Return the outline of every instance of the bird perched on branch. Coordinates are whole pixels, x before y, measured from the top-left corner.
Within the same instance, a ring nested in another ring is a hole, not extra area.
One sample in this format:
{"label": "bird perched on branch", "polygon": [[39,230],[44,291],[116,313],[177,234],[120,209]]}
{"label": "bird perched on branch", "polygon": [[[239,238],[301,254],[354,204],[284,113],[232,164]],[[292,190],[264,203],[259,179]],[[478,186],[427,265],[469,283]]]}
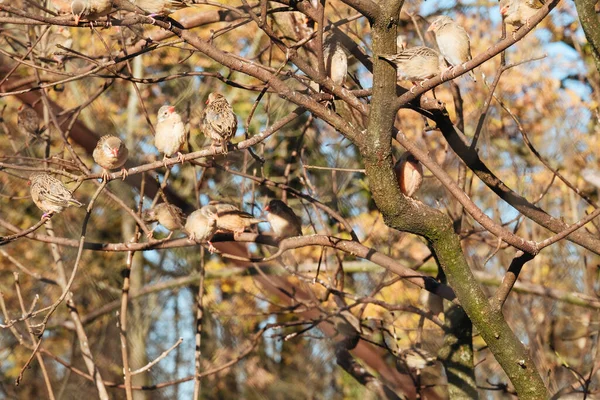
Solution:
{"label": "bird perched on branch", "polygon": [[40,128],[40,119],[36,111],[32,107],[27,104],[23,103],[18,109],[17,116],[17,126],[19,130],[22,134],[28,138],[37,137],[41,133]]}
{"label": "bird perched on branch", "polygon": [[235,136],[237,128],[237,118],[233,111],[232,107],[224,96],[216,92],[210,93],[206,102],[206,106],[202,114],[200,127],[203,133],[213,141],[213,145],[217,142],[222,146],[223,152],[225,155],[228,151],[227,146],[228,142]]}
{"label": "bird perched on branch", "polygon": [[[170,231],[167,239],[170,238],[175,230],[183,229],[186,217],[182,210],[178,207],[174,205],[166,203],[161,203],[156,205],[153,209],[147,210],[143,213],[142,217],[145,222],[157,222]],[[148,234],[149,239],[153,235],[154,229]]]}
{"label": "bird perched on branch", "polygon": [[238,233],[243,233],[246,228],[261,222],[267,222],[263,219],[254,217],[254,216],[246,212],[242,211],[234,205],[228,203],[216,201],[211,201],[207,207],[213,207],[216,211],[216,223],[217,229],[229,232]]}
{"label": "bird perched on branch", "polygon": [[108,15],[112,10],[112,0],[71,0],[71,13],[73,16],[77,25],[82,17],[90,21],[93,21],[101,17]]}
{"label": "bird perched on branch", "polygon": [[187,232],[190,239],[197,242],[207,242],[209,246],[209,251],[212,252],[216,251],[216,250],[210,241],[217,230],[216,222],[217,212],[216,208],[209,206],[205,206],[200,209],[193,211],[188,217],[185,226],[185,231]]}
{"label": "bird perched on branch", "polygon": [[158,110],[158,119],[154,141],[155,146],[160,152],[164,153],[163,161],[177,152],[179,162],[184,163],[183,155],[180,151],[186,140],[186,135],[185,126],[179,114],[173,106],[165,105]]}
{"label": "bird perched on branch", "polygon": [[69,206],[81,207],[83,204],[74,198],[71,193],[61,181],[46,173],[33,173],[29,178],[28,184],[30,187],[30,192],[32,199],[38,208],[44,212],[42,219],[50,216],[55,213],[59,213]]}
{"label": "bird perched on branch", "polygon": [[423,178],[423,168],[420,162],[409,152],[405,152],[398,160],[394,166],[394,170],[401,192],[408,197],[412,197],[421,186]]}
{"label": "bird perched on branch", "polygon": [[280,239],[302,235],[302,227],[300,218],[295,214],[293,210],[282,201],[274,199],[270,201],[268,205],[264,209],[267,213],[267,220],[270,224],[276,236]]}
{"label": "bird perched on branch", "polygon": [[343,85],[344,81],[345,81],[348,69],[348,56],[337,35],[333,32],[324,42],[323,51],[325,67],[327,74],[334,83],[338,85]]}
{"label": "bird perched on branch", "polygon": [[500,0],[500,12],[506,24],[513,26],[515,30],[526,24],[529,29],[530,25],[529,20],[544,6],[545,1],[541,0]]}
{"label": "bird perched on branch", "polygon": [[398,352],[398,359],[404,363],[410,370],[420,370],[430,366],[434,365],[438,358],[430,352],[420,348],[414,347],[403,349]]}
{"label": "bird perched on branch", "polygon": [[165,16],[175,12],[175,11],[192,6],[189,2],[182,0],[132,0],[131,2],[138,7],[149,14],[154,16],[159,15]]}
{"label": "bird perched on branch", "polygon": [[420,85],[423,86],[423,82],[432,77],[439,74],[443,65],[443,57],[436,51],[428,47],[422,46],[417,46],[405,50],[393,55],[381,55],[378,57],[388,60],[397,66],[397,74],[398,80],[409,80],[415,85],[411,89],[411,93],[417,85],[416,81],[420,81]]}
{"label": "bird perched on branch", "polygon": [[[92,155],[95,162],[103,168],[102,179],[106,181],[108,180],[109,170],[113,170],[123,167],[128,157],[128,150],[127,148],[120,138],[112,135],[103,135],[98,141]],[[128,174],[126,169],[122,168],[122,179],[124,180]]]}
{"label": "bird perched on branch", "polygon": [[[450,18],[446,16],[440,16],[433,21],[428,30],[434,33],[439,50],[446,60],[452,67],[456,67],[465,63],[471,60],[470,39],[465,29]],[[468,71],[473,80],[477,81],[473,71]]]}

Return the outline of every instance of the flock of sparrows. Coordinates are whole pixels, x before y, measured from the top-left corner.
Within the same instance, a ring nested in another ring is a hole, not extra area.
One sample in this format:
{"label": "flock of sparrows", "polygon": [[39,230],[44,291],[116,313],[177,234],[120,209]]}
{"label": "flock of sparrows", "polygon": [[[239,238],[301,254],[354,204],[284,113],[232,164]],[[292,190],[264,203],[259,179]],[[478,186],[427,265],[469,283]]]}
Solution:
{"label": "flock of sparrows", "polygon": [[[409,80],[416,86],[418,81],[422,86],[424,81],[442,73],[442,79],[446,73],[451,73],[454,77],[456,69],[472,59],[469,36],[464,28],[447,16],[439,16],[432,22],[427,31],[434,33],[439,52],[426,46],[418,46],[410,48],[404,48],[403,40],[399,40],[399,53],[391,55],[380,55],[379,57],[388,60],[397,66],[397,80]],[[539,10],[544,4],[542,0],[500,0],[500,11],[505,23],[517,29],[524,25],[529,26],[529,21]],[[477,81],[472,69],[469,73],[473,80]]]}
{"label": "flock of sparrows", "polygon": [[[179,207],[166,203],[159,203],[151,209],[144,211],[142,217],[145,222],[157,222],[171,232],[166,239],[171,237],[174,231],[184,230],[190,239],[197,242],[208,242],[210,252],[216,250],[210,241],[215,233],[222,232],[241,233],[253,225],[263,222],[269,222],[275,235],[279,239],[302,235],[302,224],[301,220],[290,207],[280,200],[272,199],[265,208],[266,219],[257,218],[232,204],[219,201],[212,201],[207,205],[193,212],[187,217]],[[46,173],[37,172],[30,175],[29,180],[31,197],[35,204],[44,212],[42,219],[61,212],[71,206],[80,207],[84,204],[80,203],[61,181]],[[154,228],[149,234],[149,239],[153,234]]]}
{"label": "flock of sparrows", "polygon": [[[401,48],[398,54],[378,56],[396,64],[398,79],[412,81],[416,86],[416,82],[422,82],[438,74],[455,73],[457,68],[471,60],[470,39],[464,28],[447,16],[441,16],[433,21],[428,30],[434,33],[439,52],[426,46],[418,46],[410,48]],[[150,16],[166,16],[180,9],[193,6],[195,2],[184,0],[121,0],[116,2],[111,0],[53,0],[59,12],[71,14],[77,24],[82,18],[92,22],[101,17],[109,15],[116,8],[131,11],[143,12]],[[325,42],[323,48],[326,69],[330,78],[337,84],[344,84],[348,68],[348,55],[335,34],[331,34]],[[529,21],[544,4],[544,0],[500,0],[500,12],[505,22],[517,29],[524,25],[529,26]],[[469,71],[470,76],[476,81],[474,71]]]}
{"label": "flock of sparrows", "polygon": [[[269,221],[276,236],[281,239],[289,237],[302,235],[301,221],[291,208],[279,200],[272,200],[265,208],[267,220],[256,218],[231,204],[220,202],[212,202],[186,217],[180,208],[164,202],[145,212],[142,218],[147,222],[157,222],[171,232],[169,238],[174,230],[184,229],[192,240],[208,242],[210,251],[215,250],[209,240],[218,231],[240,233],[250,226]],[[237,128],[237,118],[231,106],[223,95],[214,92],[209,94],[201,119],[200,127],[203,133],[211,139],[213,143],[222,146],[223,153],[227,153],[227,145],[235,135]],[[42,219],[58,213],[70,206],[82,206],[61,181],[46,173],[34,173],[29,177],[30,191],[33,201],[44,212]],[[181,118],[173,106],[166,105],[159,108],[154,142],[157,149],[167,157],[177,154],[179,161],[183,162],[183,156],[180,151],[186,140],[185,128]],[[129,151],[121,139],[112,135],[105,135],[99,139],[92,155],[95,162],[103,168],[102,179],[108,180],[109,172],[123,167],[128,158]],[[29,106],[24,104],[19,108],[17,122],[19,129],[28,136],[38,135],[40,122],[37,113]],[[127,170],[122,168],[123,180],[127,174]]]}
{"label": "flock of sparrows", "polygon": [[177,0],[123,0],[119,1],[107,0],[52,0],[52,2],[59,13],[72,15],[76,23],[83,19],[92,22],[113,12],[119,9],[127,11],[140,11],[152,16],[166,16],[180,9],[193,5],[193,1]]}
{"label": "flock of sparrows", "polygon": [[[441,73],[449,72],[469,61],[471,57],[469,34],[448,16],[439,16],[431,24],[427,30],[434,33],[439,52],[424,45],[406,49],[402,46],[398,54],[379,56],[396,64],[398,80],[423,81]],[[178,207],[163,202],[143,214],[146,222],[157,222],[172,232],[183,228],[192,240],[207,241],[212,251],[211,237],[218,231],[241,233],[247,228],[264,220],[253,216],[228,203],[212,202],[186,217]],[[237,118],[227,99],[219,93],[209,93],[201,118],[200,130],[213,141],[211,146],[220,145],[225,155],[237,129]],[[30,176],[31,194],[33,201],[44,213],[43,218],[58,212],[69,206],[82,206],[61,181],[45,173],[35,173]],[[184,122],[173,106],[165,105],[159,108],[154,143],[159,152],[164,154],[163,160],[176,154],[179,162],[185,161],[181,150],[187,138]],[[93,159],[103,169],[102,178],[108,181],[109,171],[121,168],[124,180],[128,171],[123,167],[128,158],[129,151],[120,138],[112,135],[106,135],[100,138],[93,152]],[[268,221],[277,237],[282,238],[302,235],[301,221],[286,204],[278,200],[272,200],[265,209]],[[423,168],[413,155],[406,151],[395,164],[394,169],[401,192],[411,198],[422,184]],[[337,36],[331,34],[324,43],[324,59],[329,76],[336,84],[343,85],[347,74],[348,56]],[[500,11],[506,23],[518,28],[529,23],[529,19],[542,7],[541,0],[500,0]],[[82,17],[91,20],[110,14],[114,3],[110,0],[71,0],[69,9],[77,23]],[[166,15],[190,4],[177,0],[133,0],[130,4],[152,15]],[[23,104],[18,110],[17,126],[21,133],[29,138],[39,136],[41,132],[38,114],[30,106]],[[470,71],[472,78],[476,81],[474,73]]]}

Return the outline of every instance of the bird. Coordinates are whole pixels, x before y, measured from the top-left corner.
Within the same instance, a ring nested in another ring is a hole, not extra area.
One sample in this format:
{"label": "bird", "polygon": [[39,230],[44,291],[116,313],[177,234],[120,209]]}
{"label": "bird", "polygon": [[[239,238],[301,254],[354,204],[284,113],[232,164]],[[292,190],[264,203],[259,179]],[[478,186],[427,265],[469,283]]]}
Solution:
{"label": "bird", "polygon": [[216,223],[217,229],[228,232],[239,233],[243,233],[245,229],[255,224],[266,222],[264,219],[254,217],[254,216],[246,212],[242,211],[234,205],[228,203],[217,201],[211,201],[207,206],[212,207],[216,210]]}
{"label": "bird", "polygon": [[213,147],[215,142],[221,143],[224,154],[227,154],[227,143],[235,136],[237,128],[237,118],[231,106],[223,95],[216,92],[210,93],[206,102],[206,106],[201,117],[201,131],[213,141]]}
{"label": "bird", "polygon": [[70,14],[71,12],[71,0],[52,0],[50,1],[51,5],[51,8],[57,12],[60,15]]}
{"label": "bird", "polygon": [[[433,21],[428,30],[434,33],[439,50],[446,60],[452,67],[456,67],[465,63],[472,59],[469,36],[464,28],[447,16],[440,16]],[[469,73],[473,80],[476,81],[475,75],[472,70]],[[451,70],[452,68],[447,69]]]}
{"label": "bird", "polygon": [[348,56],[337,35],[334,33],[327,38],[324,43],[323,52],[326,72],[330,79],[337,85],[343,85],[344,81],[345,81],[348,69]]}
{"label": "bird", "polygon": [[411,347],[400,350],[398,353],[398,357],[400,361],[404,364],[411,370],[420,370],[430,366],[434,365],[437,360],[437,357],[428,351],[421,348],[414,347]]}
{"label": "bird", "polygon": [[[529,29],[530,25],[529,20],[543,7],[545,2],[542,0],[500,0],[500,12],[506,24],[513,26],[516,30],[526,24]],[[516,35],[513,31],[513,37]]]}
{"label": "bird", "polygon": [[405,196],[412,197],[421,186],[423,178],[423,168],[420,162],[409,152],[405,152],[397,161],[394,167],[394,171],[401,191]]}
{"label": "bird", "polygon": [[407,80],[412,81],[414,85],[411,91],[412,93],[416,85],[416,81],[421,81],[420,85],[423,86],[423,82],[441,72],[440,68],[443,64],[443,57],[437,51],[425,46],[418,46],[404,50],[397,54],[391,55],[381,55],[378,57],[388,60],[397,66],[397,74],[398,80]]}
{"label": "bird", "polygon": [[186,140],[186,134],[185,127],[180,115],[175,109],[175,107],[168,105],[164,105],[158,110],[156,130],[154,140],[155,147],[164,154],[163,162],[166,162],[166,159],[176,153],[178,161],[182,163],[184,162],[183,155],[180,151]]}
{"label": "bird", "polygon": [[211,253],[217,250],[210,241],[214,235],[217,229],[216,222],[217,212],[216,208],[209,206],[205,206],[200,209],[196,210],[189,215],[185,224],[185,230],[188,234],[190,240],[198,242],[207,242],[209,246],[209,250]]}
{"label": "bird", "polygon": [[[127,160],[128,156],[128,149],[120,138],[112,135],[103,135],[98,141],[92,155],[95,162],[103,168],[102,177],[103,181],[107,181],[109,177],[109,170],[121,168]],[[122,168],[122,179],[124,180],[128,174],[126,169]]]}
{"label": "bird", "polygon": [[131,2],[142,10],[146,12],[151,15],[160,15],[165,16],[175,12],[175,11],[192,6],[187,1],[177,0],[133,0]]}
{"label": "bird", "polygon": [[[153,209],[147,210],[143,213],[142,217],[145,222],[157,222],[170,231],[167,240],[171,237],[174,231],[181,229],[184,227],[186,217],[181,208],[171,204],[165,203],[162,203],[155,205]],[[148,233],[148,238],[152,237],[154,229]]]}
{"label": "bird", "polygon": [[292,209],[281,200],[272,199],[265,208],[267,220],[270,224],[276,236],[281,239],[302,235],[302,227],[300,218],[296,215]]}
{"label": "bird", "polygon": [[397,52],[399,52],[404,51],[407,47],[407,41],[408,39],[406,35],[402,34],[398,34],[396,38]]}
{"label": "bird", "polygon": [[43,211],[42,219],[51,217],[54,213],[59,213],[69,206],[81,207],[83,204],[74,198],[72,194],[61,181],[46,173],[32,173],[29,178],[28,184],[30,187],[30,193],[33,201],[39,209]]}
{"label": "bird", "polygon": [[589,183],[597,187],[598,188],[600,188],[600,171],[591,168],[587,168],[583,170],[582,169],[581,174],[582,178]]}
{"label": "bird", "polygon": [[32,107],[27,104],[23,103],[18,109],[17,116],[17,126],[20,132],[25,136],[29,138],[36,137],[41,133],[40,126],[40,119],[36,111]]}
{"label": "bird", "polygon": [[71,0],[71,13],[73,16],[76,24],[79,24],[80,19],[84,18],[90,21],[93,21],[101,17],[108,15],[112,10],[112,0]]}

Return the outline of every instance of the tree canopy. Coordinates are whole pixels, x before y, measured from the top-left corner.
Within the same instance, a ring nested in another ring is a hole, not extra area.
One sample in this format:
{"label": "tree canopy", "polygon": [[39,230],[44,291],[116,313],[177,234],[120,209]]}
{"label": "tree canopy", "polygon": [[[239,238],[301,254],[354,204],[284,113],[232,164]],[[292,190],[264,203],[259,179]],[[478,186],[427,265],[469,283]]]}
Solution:
{"label": "tree canopy", "polygon": [[[594,4],[578,1],[429,2],[381,0],[277,1],[57,0],[49,1],[0,1],[0,239],[0,393],[7,398],[178,398],[358,399],[363,398],[557,398],[598,394],[598,256],[600,252],[598,217],[599,70],[599,23]],[[440,15],[448,16],[470,36],[470,55],[456,65],[430,25]],[[197,210],[197,224],[193,239],[185,218]],[[417,46],[431,47],[431,58],[413,58]],[[303,227],[285,230],[277,215]],[[175,206],[160,216],[157,206],[163,202]],[[272,199],[279,199],[290,208],[271,208]]]}

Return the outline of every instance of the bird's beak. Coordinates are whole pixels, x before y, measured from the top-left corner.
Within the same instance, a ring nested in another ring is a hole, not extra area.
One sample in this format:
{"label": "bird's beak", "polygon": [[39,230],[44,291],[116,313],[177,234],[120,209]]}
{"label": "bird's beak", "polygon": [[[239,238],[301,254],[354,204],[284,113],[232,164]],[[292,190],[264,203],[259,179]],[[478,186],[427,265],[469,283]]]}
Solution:
{"label": "bird's beak", "polygon": [[427,32],[433,31],[434,27],[433,25],[430,25],[428,29],[427,28]]}
{"label": "bird's beak", "polygon": [[174,106],[170,106],[168,109],[169,112],[172,113],[175,111],[175,107]]}
{"label": "bird's beak", "polygon": [[270,212],[270,208],[267,204],[267,206],[263,208],[264,212]]}
{"label": "bird's beak", "polygon": [[507,10],[507,6],[503,6],[500,10],[500,14],[504,16],[506,14]]}
{"label": "bird's beak", "polygon": [[74,20],[76,25],[78,25],[81,17],[80,15],[74,15]]}
{"label": "bird's beak", "polygon": [[111,149],[111,152],[115,158],[118,158],[118,154],[119,150],[118,148],[114,149]]}

